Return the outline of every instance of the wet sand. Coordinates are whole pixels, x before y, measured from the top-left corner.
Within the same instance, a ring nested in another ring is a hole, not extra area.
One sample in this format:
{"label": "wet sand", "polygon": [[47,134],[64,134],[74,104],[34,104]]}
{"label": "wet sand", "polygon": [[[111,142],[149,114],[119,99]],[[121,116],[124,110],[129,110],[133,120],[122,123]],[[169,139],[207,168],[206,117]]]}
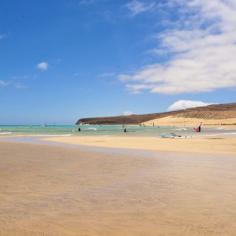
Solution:
{"label": "wet sand", "polygon": [[160,152],[153,155],[142,156],[119,154],[109,154],[81,151],[77,148],[58,147],[45,145],[8,143],[0,142],[0,235],[7,236],[39,235],[47,236],[51,235],[80,236],[121,236],[205,235],[236,235],[236,158],[228,155],[190,154]]}

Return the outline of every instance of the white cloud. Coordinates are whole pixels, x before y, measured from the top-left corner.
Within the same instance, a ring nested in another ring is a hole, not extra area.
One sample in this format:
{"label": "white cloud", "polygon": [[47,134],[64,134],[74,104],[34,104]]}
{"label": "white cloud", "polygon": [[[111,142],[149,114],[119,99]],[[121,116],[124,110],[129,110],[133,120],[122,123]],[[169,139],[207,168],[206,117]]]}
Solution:
{"label": "white cloud", "polygon": [[216,0],[212,1],[198,0],[174,0],[175,3],[181,13],[179,19],[172,26],[172,28],[168,29],[157,36],[159,47],[152,49],[158,52],[165,51],[169,56],[168,62],[148,65],[138,70],[132,74],[123,74],[119,76],[119,79],[124,82],[129,90],[135,93],[145,90],[155,93],[170,94],[193,93],[208,92],[221,89],[236,87],[236,4],[235,0]]}
{"label": "white cloud", "polygon": [[42,62],[38,64],[37,65],[37,69],[42,70],[40,71],[44,71],[48,70],[49,64],[46,62]]}
{"label": "white cloud", "polygon": [[179,100],[175,102],[170,106],[168,107],[168,111],[173,111],[185,109],[189,108],[200,107],[211,105],[213,103],[207,103],[200,101],[184,100]]}
{"label": "white cloud", "polygon": [[152,2],[146,3],[136,0],[132,0],[134,1],[129,2],[126,6],[130,12],[131,14],[131,16],[135,16],[141,13],[146,12],[152,10],[155,6],[156,5],[155,2]]}
{"label": "white cloud", "polygon": [[124,111],[123,114],[124,116],[128,116],[133,114],[133,112],[129,111]]}

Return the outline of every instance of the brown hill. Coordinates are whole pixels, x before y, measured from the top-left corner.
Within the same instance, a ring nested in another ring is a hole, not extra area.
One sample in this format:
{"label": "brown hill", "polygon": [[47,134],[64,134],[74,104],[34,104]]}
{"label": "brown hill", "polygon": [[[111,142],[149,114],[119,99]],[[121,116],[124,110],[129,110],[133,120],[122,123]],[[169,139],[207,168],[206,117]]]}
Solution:
{"label": "brown hill", "polygon": [[220,119],[229,119],[236,118],[236,103],[231,103],[229,104],[223,104],[211,105],[203,107],[192,108],[183,110],[169,112],[138,115],[121,116],[105,117],[84,118],[77,121],[76,124],[98,124],[102,125],[115,124],[138,124],[152,120],[171,116],[172,117],[192,118],[207,119],[215,120]]}

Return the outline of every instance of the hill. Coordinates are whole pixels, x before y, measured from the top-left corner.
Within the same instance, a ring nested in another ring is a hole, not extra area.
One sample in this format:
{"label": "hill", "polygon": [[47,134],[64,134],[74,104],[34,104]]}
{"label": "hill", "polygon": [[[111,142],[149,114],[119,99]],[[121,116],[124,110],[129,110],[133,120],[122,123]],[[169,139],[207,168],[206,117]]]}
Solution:
{"label": "hill", "polygon": [[101,125],[116,124],[139,124],[143,123],[149,125],[154,123],[162,125],[169,125],[178,121],[182,122],[194,120],[195,122],[202,121],[210,121],[211,124],[217,123],[224,124],[229,124],[236,125],[236,103],[231,103],[229,104],[221,104],[211,105],[203,107],[192,108],[183,110],[168,112],[158,113],[139,115],[133,114],[135,115],[123,116],[103,117],[85,118],[79,119],[75,124],[97,124]]}

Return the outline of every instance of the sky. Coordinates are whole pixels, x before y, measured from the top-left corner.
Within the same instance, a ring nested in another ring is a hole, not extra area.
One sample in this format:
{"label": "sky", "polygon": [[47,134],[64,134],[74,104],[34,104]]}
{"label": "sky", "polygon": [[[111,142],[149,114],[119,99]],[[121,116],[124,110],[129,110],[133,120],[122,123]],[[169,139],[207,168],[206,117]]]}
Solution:
{"label": "sky", "polygon": [[0,9],[0,124],[33,124],[50,123],[54,124],[75,123],[77,119],[84,117],[129,114],[134,113],[138,114],[160,112],[215,103],[227,103],[236,101],[236,0],[216,0],[212,1],[200,0],[45,0],[38,1],[19,0],[1,0]]}

